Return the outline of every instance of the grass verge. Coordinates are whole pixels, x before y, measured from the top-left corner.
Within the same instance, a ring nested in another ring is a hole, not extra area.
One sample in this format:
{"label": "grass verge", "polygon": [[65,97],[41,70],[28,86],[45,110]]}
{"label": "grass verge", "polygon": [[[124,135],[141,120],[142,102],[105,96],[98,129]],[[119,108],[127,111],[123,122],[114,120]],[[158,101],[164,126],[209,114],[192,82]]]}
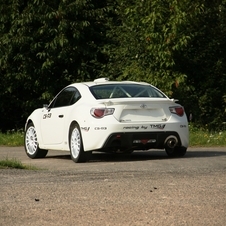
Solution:
{"label": "grass verge", "polygon": [[[226,130],[220,131],[210,131],[205,128],[199,128],[194,126],[194,124],[190,124],[189,127],[189,133],[190,131],[189,138],[189,145],[190,147],[197,146],[207,147],[220,146],[226,146]],[[23,130],[18,130],[20,131],[9,131],[6,133],[1,133],[0,131],[0,145],[3,146],[23,146],[24,144],[24,134]]]}
{"label": "grass verge", "polygon": [[[222,131],[208,131],[207,129],[203,128],[199,128],[195,127],[192,123],[189,126],[190,137],[189,138],[189,146],[192,147],[222,147],[226,146],[226,130]],[[21,129],[20,131],[9,131],[6,133],[1,133],[0,131],[0,145],[3,146],[23,146],[24,144],[24,133]],[[39,168],[34,167],[34,166],[22,164],[19,160],[15,159],[9,159],[7,158],[3,160],[0,160],[0,169],[8,168],[25,169],[32,170],[36,170]]]}
{"label": "grass verge", "polygon": [[32,170],[36,170],[39,169],[35,167],[30,165],[26,165],[22,163],[20,163],[22,162],[14,158],[12,159],[5,158],[7,159],[1,160],[0,161],[0,169],[12,168],[17,169],[23,169]]}
{"label": "grass verge", "polygon": [[12,130],[13,131],[8,131],[5,133],[0,132],[0,145],[3,146],[23,146],[24,144],[24,132],[21,130],[16,131]]}
{"label": "grass verge", "polygon": [[204,128],[198,128],[193,125],[189,125],[189,133],[190,131],[189,138],[189,145],[190,147],[194,146],[209,147],[222,147],[226,146],[226,130],[220,131],[210,131]]}

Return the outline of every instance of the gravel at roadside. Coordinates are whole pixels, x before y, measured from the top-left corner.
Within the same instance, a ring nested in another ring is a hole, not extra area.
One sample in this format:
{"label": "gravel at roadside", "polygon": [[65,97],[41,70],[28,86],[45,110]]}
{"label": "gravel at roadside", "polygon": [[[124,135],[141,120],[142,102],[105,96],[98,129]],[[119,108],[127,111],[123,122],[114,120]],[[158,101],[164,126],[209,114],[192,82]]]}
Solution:
{"label": "gravel at roadside", "polygon": [[[79,225],[83,226],[100,225],[182,225],[225,225],[226,219],[226,152],[223,148],[214,152],[208,149],[205,156],[203,150],[191,152],[186,158],[178,159],[168,159],[162,153],[146,154],[140,156],[111,159],[102,156],[99,161],[95,160],[84,164],[74,164],[63,152],[59,158],[53,152],[52,157],[41,160],[33,160],[36,166],[40,165],[42,169],[34,171],[28,170],[0,169],[0,225],[30,225],[34,226],[53,225]],[[30,160],[25,157],[21,160],[29,164]],[[21,148],[16,149],[11,152],[23,152]]]}

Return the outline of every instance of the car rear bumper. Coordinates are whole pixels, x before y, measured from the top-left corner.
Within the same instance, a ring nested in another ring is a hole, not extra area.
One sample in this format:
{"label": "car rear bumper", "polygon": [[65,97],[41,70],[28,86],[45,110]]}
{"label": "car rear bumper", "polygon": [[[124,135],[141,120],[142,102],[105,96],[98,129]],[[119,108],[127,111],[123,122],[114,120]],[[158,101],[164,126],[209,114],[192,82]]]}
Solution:
{"label": "car rear bumper", "polygon": [[177,146],[179,146],[187,148],[189,143],[189,131],[187,122],[184,118],[184,121],[176,121],[175,118],[173,122],[155,123],[152,124],[148,123],[138,123],[134,124],[128,123],[119,123],[114,121],[113,123],[109,121],[90,123],[83,124],[81,127],[84,149],[86,151],[105,149],[105,150],[112,147],[123,147],[133,148],[137,150],[142,150],[154,148],[158,149],[162,149],[165,147],[167,138],[171,136],[177,140]]}
{"label": "car rear bumper", "polygon": [[102,148],[106,151],[123,150],[121,151],[132,150],[143,150],[154,149],[154,148],[158,149],[162,149],[170,145],[174,146],[182,146],[181,140],[180,137],[177,132],[169,131],[165,132],[136,132],[118,133],[114,133],[110,135],[104,144]]}

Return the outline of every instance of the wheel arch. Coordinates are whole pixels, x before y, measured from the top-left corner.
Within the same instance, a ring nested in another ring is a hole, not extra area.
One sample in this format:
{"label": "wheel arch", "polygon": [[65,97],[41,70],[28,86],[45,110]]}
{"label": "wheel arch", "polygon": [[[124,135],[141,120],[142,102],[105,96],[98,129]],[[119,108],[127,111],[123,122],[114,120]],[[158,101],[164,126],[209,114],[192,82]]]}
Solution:
{"label": "wheel arch", "polygon": [[30,123],[32,123],[34,126],[34,122],[30,119],[29,118],[26,122],[24,130],[26,131],[27,128]]}
{"label": "wheel arch", "polygon": [[[40,148],[39,141],[39,137],[35,126],[32,120],[30,119],[26,122],[25,126],[24,141],[24,143],[25,151],[28,156],[29,157],[33,159],[38,158],[43,158],[47,155],[48,151],[48,150]],[[37,139],[35,138],[37,135]],[[30,127],[31,129],[31,130],[29,129]]]}
{"label": "wheel arch", "polygon": [[78,126],[79,124],[79,128],[80,127],[79,123],[75,120],[74,120],[70,123],[68,131],[68,144],[70,148],[70,137],[71,129],[73,126],[77,124]]}
{"label": "wheel arch", "polygon": [[36,125],[35,120],[32,120],[32,118],[29,118],[26,123],[25,126],[25,132],[26,130],[27,129],[29,124],[32,123],[36,130],[37,137],[38,143],[40,146],[42,143],[42,138],[40,132],[40,128]]}

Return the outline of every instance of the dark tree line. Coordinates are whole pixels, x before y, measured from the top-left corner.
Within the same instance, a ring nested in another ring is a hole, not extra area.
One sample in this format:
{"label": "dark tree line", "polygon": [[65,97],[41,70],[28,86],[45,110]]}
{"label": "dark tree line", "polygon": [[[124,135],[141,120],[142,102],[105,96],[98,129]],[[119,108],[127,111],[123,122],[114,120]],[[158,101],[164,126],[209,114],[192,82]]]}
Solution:
{"label": "dark tree line", "polygon": [[0,91],[0,131],[22,128],[29,113],[36,108],[48,103],[55,94],[65,86],[72,82],[89,81],[99,77],[109,77],[110,79],[146,81],[160,88],[171,97],[179,99],[184,106],[187,113],[192,113],[194,122],[202,127],[207,125],[209,129],[222,129],[222,124],[226,119],[226,51],[226,0],[211,1],[207,0],[155,0],[151,1],[145,0],[140,1],[130,0],[105,0],[101,1],[89,0],[57,0],[53,1],[41,0],[0,0]]}

